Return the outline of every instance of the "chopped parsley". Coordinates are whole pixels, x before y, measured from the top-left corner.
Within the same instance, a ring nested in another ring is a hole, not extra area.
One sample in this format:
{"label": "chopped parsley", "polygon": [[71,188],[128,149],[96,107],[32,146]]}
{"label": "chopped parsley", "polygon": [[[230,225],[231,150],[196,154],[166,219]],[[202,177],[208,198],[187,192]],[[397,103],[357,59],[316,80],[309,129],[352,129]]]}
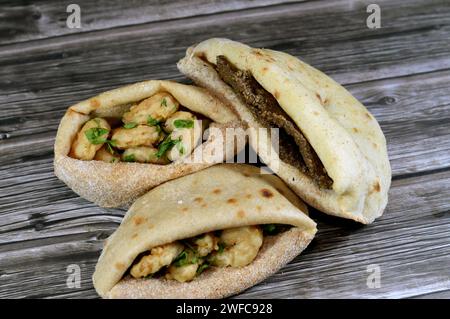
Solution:
{"label": "chopped parsley", "polygon": [[199,275],[206,269],[211,265],[207,262],[206,262],[202,264],[201,264],[198,268],[196,272],[197,275]]}
{"label": "chopped parsley", "polygon": [[117,145],[115,140],[106,140],[105,143],[106,143],[106,147],[109,153],[110,152],[111,154],[115,154],[115,152],[113,148],[114,147]]}
{"label": "chopped parsley", "polygon": [[193,128],[194,126],[194,121],[192,120],[176,119],[174,122],[174,126],[177,128]]}
{"label": "chopped parsley", "polygon": [[182,153],[182,156],[185,152],[185,149],[182,142],[180,141],[176,144],[178,149],[181,155]]}
{"label": "chopped parsley", "polygon": [[85,135],[88,140],[91,144],[96,145],[104,143],[108,140],[103,136],[108,134],[109,130],[104,128],[98,127],[94,127],[85,131]]}
{"label": "chopped parsley", "polygon": [[167,107],[168,105],[167,106],[167,102],[166,98],[163,98],[161,102],[161,106]]}
{"label": "chopped parsley", "polygon": [[147,125],[150,126],[155,126],[158,133],[160,133],[162,132],[161,125],[161,121],[154,119],[150,114],[147,119]]}
{"label": "chopped parsley", "polygon": [[126,129],[131,129],[137,127],[138,124],[134,122],[130,122],[125,124],[122,126]]}
{"label": "chopped parsley", "polygon": [[129,154],[131,155],[127,155],[123,157],[123,160],[126,162],[135,162],[136,158],[135,160],[135,155],[133,154]]}
{"label": "chopped parsley", "polygon": [[225,248],[226,248],[226,245],[224,243],[220,242],[218,244],[218,253],[223,253]]}
{"label": "chopped parsley", "polygon": [[150,115],[149,115],[147,119],[147,124],[150,126],[155,126],[160,124],[161,123],[160,121],[155,119]]}
{"label": "chopped parsley", "polygon": [[284,230],[286,230],[286,225],[274,224],[266,224],[262,225],[262,228],[264,235],[275,235],[283,231]]}
{"label": "chopped parsley", "polygon": [[194,264],[198,262],[198,258],[197,257],[193,251],[183,250],[175,259],[173,263],[176,267],[180,267],[185,266],[190,264]]}
{"label": "chopped parsley", "polygon": [[181,142],[181,137],[175,140],[172,140],[171,136],[169,134],[164,140],[158,147],[158,150],[156,154],[156,157],[160,158],[168,151],[174,146]]}

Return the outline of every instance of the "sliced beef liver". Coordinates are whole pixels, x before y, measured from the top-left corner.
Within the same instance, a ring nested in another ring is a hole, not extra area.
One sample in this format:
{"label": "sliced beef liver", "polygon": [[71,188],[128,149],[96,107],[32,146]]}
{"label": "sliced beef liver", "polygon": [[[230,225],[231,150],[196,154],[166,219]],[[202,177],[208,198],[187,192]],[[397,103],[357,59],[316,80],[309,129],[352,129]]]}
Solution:
{"label": "sliced beef liver", "polygon": [[[318,156],[298,127],[287,114],[279,105],[276,99],[257,82],[249,71],[243,71],[236,68],[223,56],[218,56],[217,59],[216,69],[219,75],[224,82],[231,86],[234,91],[242,98],[261,125],[268,128],[277,127],[280,129],[279,152],[280,159],[296,167],[309,176],[322,188],[331,188],[332,182]],[[300,151],[301,157],[298,156]]]}

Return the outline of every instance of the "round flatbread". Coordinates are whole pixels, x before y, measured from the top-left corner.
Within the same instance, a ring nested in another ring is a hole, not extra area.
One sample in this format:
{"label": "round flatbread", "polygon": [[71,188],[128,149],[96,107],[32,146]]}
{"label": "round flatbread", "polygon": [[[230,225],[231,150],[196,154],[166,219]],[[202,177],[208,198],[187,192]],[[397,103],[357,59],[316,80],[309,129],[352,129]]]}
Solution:
{"label": "round flatbread", "polygon": [[391,179],[391,172],[385,138],[376,120],[361,103],[344,88],[322,72],[288,54],[272,50],[252,48],[244,44],[226,39],[213,38],[205,41],[187,50],[186,57],[179,61],[178,66],[180,71],[208,90],[236,111],[241,119],[252,129],[262,128],[258,117],[250,111],[248,106],[239,94],[223,81],[217,71],[217,57],[224,57],[237,69],[251,74],[261,87],[272,95],[284,113],[293,121],[317,155],[332,182],[332,188],[321,188],[311,177],[292,165],[272,155],[276,153],[269,138],[267,143],[260,143],[259,130],[249,130],[250,143],[256,150],[266,164],[309,204],[328,214],[351,219],[364,223],[369,223],[382,214],[386,206]]}
{"label": "round flatbread", "polygon": [[[120,226],[106,242],[93,276],[94,287],[101,296],[107,298],[218,298],[235,294],[254,285],[271,275],[291,260],[303,250],[313,238],[316,232],[316,224],[307,215],[307,207],[277,176],[262,174],[258,168],[242,164],[221,164],[163,184],[155,188],[137,200],[130,208]],[[207,269],[191,282],[182,283],[160,278],[136,279],[125,274],[138,255],[154,247],[217,230],[259,224],[284,224],[294,226],[278,235],[265,237],[263,245],[255,260],[247,266],[236,268],[231,267]]]}

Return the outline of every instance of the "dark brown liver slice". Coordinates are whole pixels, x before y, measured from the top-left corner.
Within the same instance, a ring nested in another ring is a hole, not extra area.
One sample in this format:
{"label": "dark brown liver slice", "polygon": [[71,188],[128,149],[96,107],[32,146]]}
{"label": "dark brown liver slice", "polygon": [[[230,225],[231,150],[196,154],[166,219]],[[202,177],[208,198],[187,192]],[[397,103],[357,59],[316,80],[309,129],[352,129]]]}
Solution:
{"label": "dark brown liver slice", "polygon": [[[253,77],[249,71],[243,71],[236,68],[223,56],[218,56],[217,59],[216,69],[219,75],[224,82],[231,86],[234,91],[241,97],[260,124],[267,128],[277,127],[280,129],[279,150],[280,159],[296,167],[309,176],[322,188],[331,188],[333,182],[327,173],[324,167],[316,153],[298,127],[279,105],[276,99],[259,84]],[[297,156],[299,151],[301,156]]]}

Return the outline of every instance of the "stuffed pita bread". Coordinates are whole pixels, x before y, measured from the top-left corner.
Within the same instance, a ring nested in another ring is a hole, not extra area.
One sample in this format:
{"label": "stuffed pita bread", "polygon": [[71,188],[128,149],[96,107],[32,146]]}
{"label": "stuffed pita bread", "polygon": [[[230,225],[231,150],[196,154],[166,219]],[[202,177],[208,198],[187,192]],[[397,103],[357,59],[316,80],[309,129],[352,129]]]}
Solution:
{"label": "stuffed pita bread", "polygon": [[[157,185],[169,180],[203,169],[232,157],[236,150],[234,141],[224,139],[226,128],[239,127],[236,115],[203,88],[166,81],[155,81],[142,82],[115,89],[76,104],[70,107],[62,119],[58,129],[54,150],[55,154],[54,167],[56,176],[81,196],[103,207],[115,207],[128,205],[141,195]],[[202,144],[202,136],[207,128],[210,134]]]}
{"label": "stuffed pita bread", "polygon": [[261,175],[259,168],[241,164],[221,164],[160,185],[137,200],[130,208],[119,227],[106,242],[93,276],[94,288],[103,298],[219,298],[235,294],[254,285],[274,273],[301,252],[313,238],[316,232],[316,224],[307,215],[306,205],[275,175]]}
{"label": "stuffed pita bread", "polygon": [[[368,224],[381,215],[387,203],[387,196],[391,178],[391,173],[384,136],[376,120],[359,101],[354,98],[346,89],[318,70],[286,53],[263,49],[255,49],[243,44],[229,40],[216,38],[207,40],[187,50],[186,57],[178,62],[179,70],[229,105],[251,129],[248,134],[250,143],[265,163],[308,203],[326,213]],[[279,128],[279,149],[274,148],[274,139],[261,143],[260,132],[255,128]]]}

